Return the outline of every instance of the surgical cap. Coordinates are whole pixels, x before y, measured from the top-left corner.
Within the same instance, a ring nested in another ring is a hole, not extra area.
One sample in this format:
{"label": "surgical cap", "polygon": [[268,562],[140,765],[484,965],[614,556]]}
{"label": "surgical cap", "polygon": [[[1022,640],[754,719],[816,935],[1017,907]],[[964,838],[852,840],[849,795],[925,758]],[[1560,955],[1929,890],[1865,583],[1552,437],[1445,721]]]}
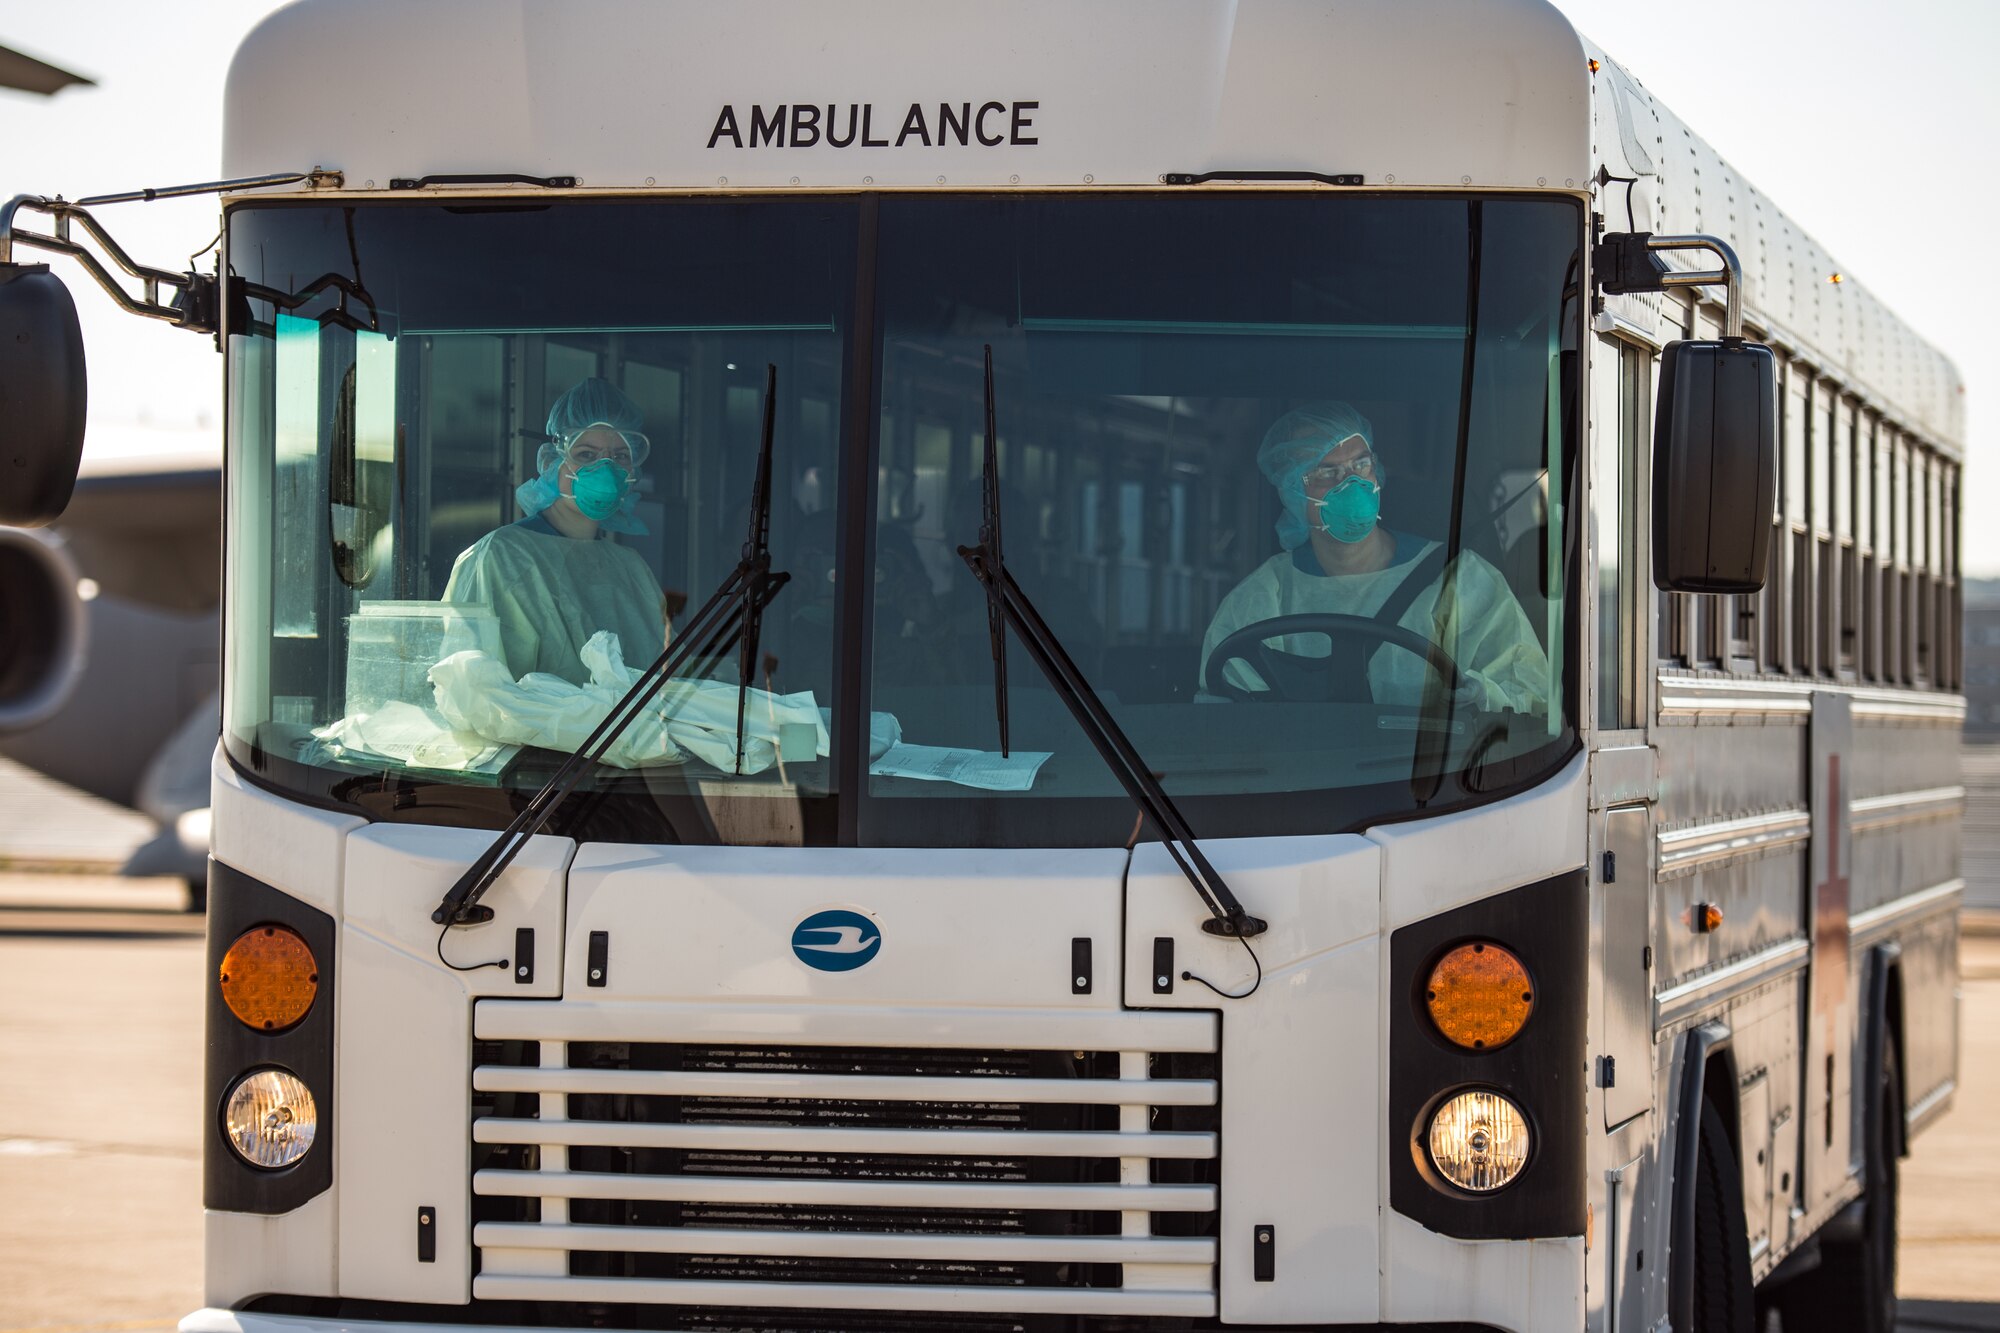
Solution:
{"label": "surgical cap", "polygon": [[1305,543],[1309,538],[1308,506],[1303,477],[1344,440],[1357,435],[1372,452],[1374,447],[1372,423],[1348,403],[1330,400],[1312,403],[1285,413],[1269,427],[1257,452],[1257,466],[1278,490],[1283,510],[1275,526],[1281,546],[1289,551]]}
{"label": "surgical cap", "polygon": [[[630,449],[634,469],[641,465],[649,452],[649,439],[638,429],[644,422],[636,403],[603,378],[593,377],[583,380],[561,395],[550,408],[546,424],[549,440],[540,446],[537,455],[538,475],[516,487],[516,498],[527,517],[539,514],[561,497],[558,474],[571,443],[594,426],[618,431]],[[635,516],[637,492],[630,491],[617,511],[598,525],[609,531],[643,535],[649,530]]]}
{"label": "surgical cap", "polygon": [[[608,381],[598,377],[590,377],[579,382],[560,396],[551,407],[545,424],[550,445],[560,457],[577,437],[593,428],[610,428],[622,436],[631,452],[634,468],[641,466],[650,450],[650,442],[642,432],[643,418],[638,406],[625,394]],[[548,461],[544,458],[538,462],[545,467]]]}

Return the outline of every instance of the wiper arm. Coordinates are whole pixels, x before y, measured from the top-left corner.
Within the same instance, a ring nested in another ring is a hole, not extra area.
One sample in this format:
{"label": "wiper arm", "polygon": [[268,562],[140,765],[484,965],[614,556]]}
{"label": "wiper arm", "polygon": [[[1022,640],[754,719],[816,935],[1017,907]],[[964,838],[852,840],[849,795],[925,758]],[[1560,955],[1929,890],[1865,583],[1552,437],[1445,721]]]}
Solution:
{"label": "wiper arm", "polygon": [[999,691],[997,707],[1004,754],[1007,730],[1004,666],[1006,626],[1012,628],[1122,786],[1159,833],[1164,847],[1212,914],[1202,927],[1209,934],[1247,939],[1265,932],[1268,923],[1249,915],[1198,846],[1192,829],[1004,563],[999,538],[1001,530],[996,441],[992,349],[985,347],[985,407],[986,439],[981,542],[977,547],[959,546],[958,552],[987,592]]}
{"label": "wiper arm", "polygon": [[[771,571],[768,545],[776,366],[767,369],[766,401],[748,537],[737,565],[686,623],[677,639],[648,667],[587,737],[458,879],[433,911],[431,921],[447,928],[492,920],[494,913],[478,901],[621,734],[641,715],[655,690],[691,662],[704,672],[736,642],[744,645],[743,663],[754,663],[763,610],[789,579],[789,573]],[[740,771],[749,666],[739,687],[737,766]]]}

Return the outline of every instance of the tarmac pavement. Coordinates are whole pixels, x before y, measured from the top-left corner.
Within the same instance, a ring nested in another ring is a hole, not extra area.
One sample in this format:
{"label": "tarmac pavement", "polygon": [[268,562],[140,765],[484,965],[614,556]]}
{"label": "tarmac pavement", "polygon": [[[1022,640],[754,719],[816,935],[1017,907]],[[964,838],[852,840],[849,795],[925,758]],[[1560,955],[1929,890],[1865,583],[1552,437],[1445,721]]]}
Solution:
{"label": "tarmac pavement", "polygon": [[[178,881],[0,873],[0,1103],[0,1333],[129,1333],[166,1328],[200,1304],[201,1230],[199,1144],[203,949],[200,918],[183,915]],[[2000,1195],[2000,1150],[1986,1116],[2000,1111],[2000,931],[1967,936],[1962,953],[1964,989],[1961,1085],[1955,1108],[1919,1140],[1903,1172],[1901,1284],[1908,1333],[2000,1332],[2000,1224],[1991,1202]]]}

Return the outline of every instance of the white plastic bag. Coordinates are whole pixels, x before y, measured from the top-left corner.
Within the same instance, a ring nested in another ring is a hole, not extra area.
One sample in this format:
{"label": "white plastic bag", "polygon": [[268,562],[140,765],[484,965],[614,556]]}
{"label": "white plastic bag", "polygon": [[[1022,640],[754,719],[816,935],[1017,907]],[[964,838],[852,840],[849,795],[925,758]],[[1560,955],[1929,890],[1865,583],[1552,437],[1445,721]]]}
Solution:
{"label": "white plastic bag", "polygon": [[[463,651],[446,658],[430,670],[438,711],[452,726],[494,742],[568,751],[579,749],[641,674],[625,665],[617,635],[600,630],[579,653],[591,682],[580,686],[549,674],[531,673],[515,682],[502,663],[480,651]],[[677,764],[692,755],[723,771],[738,771],[735,748],[739,687],[717,681],[677,679],[659,688],[602,757],[606,764],[627,768]],[[753,688],[745,692],[742,774],[760,773],[776,763],[781,743],[788,741],[785,758],[809,758],[801,742],[810,742],[811,755],[826,756],[830,739],[811,691],[783,696]]]}
{"label": "white plastic bag", "polygon": [[389,701],[369,713],[351,715],[313,733],[332,757],[365,763],[385,759],[407,767],[450,772],[497,772],[512,755],[513,748],[492,742],[465,729],[456,729],[433,711],[400,701]]}

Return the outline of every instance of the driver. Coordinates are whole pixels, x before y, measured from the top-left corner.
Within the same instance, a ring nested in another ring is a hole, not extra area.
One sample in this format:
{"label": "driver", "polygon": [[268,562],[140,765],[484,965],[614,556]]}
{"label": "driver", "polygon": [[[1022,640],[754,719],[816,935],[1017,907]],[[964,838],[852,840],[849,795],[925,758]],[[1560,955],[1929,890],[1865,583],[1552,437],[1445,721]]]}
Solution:
{"label": "driver", "polygon": [[548,439],[538,450],[539,475],[520,485],[515,493],[525,517],[482,537],[456,559],[444,596],[446,601],[490,603],[497,618],[506,668],[517,678],[532,672],[550,673],[579,685],[588,679],[579,651],[596,631],[617,633],[627,662],[636,666],[651,662],[663,649],[669,635],[663,589],[641,555],[609,538],[612,532],[643,535],[647,530],[635,515],[634,479],[650,448],[637,405],[608,381],[593,377],[579,382],[556,400],[546,420]]}
{"label": "driver", "polygon": [[[1440,543],[1389,528],[1378,521],[1386,474],[1375,452],[1370,421],[1345,402],[1327,401],[1296,408],[1271,425],[1257,453],[1258,467],[1278,490],[1283,510],[1276,526],[1281,549],[1224,596],[1204,637],[1199,698],[1222,695],[1214,673],[1239,690],[1255,693],[1273,689],[1246,660],[1210,663],[1217,645],[1238,629],[1278,617],[1305,613],[1340,614],[1401,627],[1439,645],[1457,661],[1460,706],[1545,714],[1548,704],[1550,667],[1533,627],[1498,570],[1475,554],[1461,550],[1447,609],[1439,612],[1446,552]],[[1307,632],[1272,639],[1277,651],[1297,657],[1341,660],[1315,669],[1317,697],[1419,706],[1431,668],[1415,653],[1363,632],[1348,635]]]}

